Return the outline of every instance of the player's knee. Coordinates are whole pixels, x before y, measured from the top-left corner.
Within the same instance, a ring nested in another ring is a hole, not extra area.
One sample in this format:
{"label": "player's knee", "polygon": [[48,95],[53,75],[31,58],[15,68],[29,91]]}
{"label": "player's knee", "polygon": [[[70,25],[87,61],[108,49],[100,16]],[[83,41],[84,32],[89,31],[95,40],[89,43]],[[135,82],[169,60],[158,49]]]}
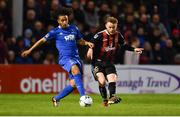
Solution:
{"label": "player's knee", "polygon": [[116,79],[115,78],[112,78],[108,79],[108,82],[116,82]]}
{"label": "player's knee", "polygon": [[105,86],[106,82],[105,77],[103,73],[98,73],[96,74],[99,84],[99,86],[103,86],[101,87]]}
{"label": "player's knee", "polygon": [[72,87],[75,88],[76,86],[74,79],[71,79],[73,80],[69,80],[71,81],[69,82]]}
{"label": "player's knee", "polygon": [[111,75],[107,75],[108,82],[116,82],[117,78],[117,75],[115,74],[109,74]]}
{"label": "player's knee", "polygon": [[75,75],[80,73],[80,71],[77,65],[73,65],[71,69],[71,73],[74,75]]}
{"label": "player's knee", "polygon": [[70,83],[71,87],[75,88],[77,86],[75,84],[71,84]]}

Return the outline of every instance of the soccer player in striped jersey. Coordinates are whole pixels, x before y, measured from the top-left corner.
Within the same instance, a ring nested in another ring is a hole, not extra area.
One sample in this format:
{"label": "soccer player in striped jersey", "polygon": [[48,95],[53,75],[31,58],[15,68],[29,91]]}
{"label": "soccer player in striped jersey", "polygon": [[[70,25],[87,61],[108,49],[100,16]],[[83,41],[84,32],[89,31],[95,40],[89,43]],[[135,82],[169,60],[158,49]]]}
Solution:
{"label": "soccer player in striped jersey", "polygon": [[52,99],[54,106],[58,106],[58,102],[63,98],[72,92],[75,86],[76,86],[80,96],[84,96],[85,95],[85,91],[83,86],[82,77],[82,64],[79,55],[77,47],[77,43],[81,45],[85,45],[91,47],[89,48],[93,48],[94,46],[94,44],[90,42],[85,41],[82,36],[82,35],[78,29],[75,25],[69,25],[68,17],[72,12],[72,10],[68,8],[64,8],[60,10],[60,11],[57,15],[57,21],[59,25],[59,26],[53,29],[42,38],[38,41],[29,49],[23,52],[22,55],[24,57],[28,56],[33,50],[47,41],[50,41],[55,40],[57,51],[58,49],[59,55],[58,62],[60,66],[62,66],[69,74],[70,85],[66,86],[60,93],[52,98]]}
{"label": "soccer player in striped jersey", "polygon": [[[99,85],[99,90],[101,95],[103,99],[103,104],[104,106],[108,106],[108,104],[112,104],[119,103],[121,100],[122,99],[116,96],[115,97],[116,91],[116,82],[117,78],[116,69],[114,65],[114,61],[115,57],[120,47],[120,49],[124,49],[136,52],[140,54],[141,53],[142,53],[143,48],[134,48],[125,43],[124,39],[120,32],[117,31],[118,20],[116,18],[112,17],[107,17],[105,24],[106,29],[101,31],[96,34],[92,40],[92,43],[93,41],[95,47],[93,48],[89,48],[87,55],[88,58],[92,59],[92,72],[96,81],[98,81]],[[107,96],[107,91],[105,85],[107,80],[108,84],[108,86],[110,97],[109,95],[109,100]]]}

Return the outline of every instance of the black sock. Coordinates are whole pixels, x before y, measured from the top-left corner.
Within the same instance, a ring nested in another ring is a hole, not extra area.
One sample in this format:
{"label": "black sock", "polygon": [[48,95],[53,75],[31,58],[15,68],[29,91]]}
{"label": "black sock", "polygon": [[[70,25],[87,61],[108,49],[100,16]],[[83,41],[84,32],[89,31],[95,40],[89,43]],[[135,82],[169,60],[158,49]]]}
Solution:
{"label": "black sock", "polygon": [[103,100],[107,100],[107,91],[105,86],[101,87],[102,86],[99,86],[99,90],[101,95],[103,99]]}
{"label": "black sock", "polygon": [[110,96],[110,98],[113,97],[116,92],[116,82],[110,82],[108,87]]}

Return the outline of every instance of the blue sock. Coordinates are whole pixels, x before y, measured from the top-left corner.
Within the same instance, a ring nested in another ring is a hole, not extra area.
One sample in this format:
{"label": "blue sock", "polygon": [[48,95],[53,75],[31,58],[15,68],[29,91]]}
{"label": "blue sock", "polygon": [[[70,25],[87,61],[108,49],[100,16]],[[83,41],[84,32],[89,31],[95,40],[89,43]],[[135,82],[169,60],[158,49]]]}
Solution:
{"label": "blue sock", "polygon": [[83,85],[82,79],[82,75],[81,74],[77,74],[73,76],[74,78],[77,89],[80,95],[81,96],[85,95],[85,91]]}
{"label": "blue sock", "polygon": [[63,90],[59,92],[59,94],[54,97],[57,101],[58,101],[66,96],[72,92],[74,88],[70,85],[66,86]]}

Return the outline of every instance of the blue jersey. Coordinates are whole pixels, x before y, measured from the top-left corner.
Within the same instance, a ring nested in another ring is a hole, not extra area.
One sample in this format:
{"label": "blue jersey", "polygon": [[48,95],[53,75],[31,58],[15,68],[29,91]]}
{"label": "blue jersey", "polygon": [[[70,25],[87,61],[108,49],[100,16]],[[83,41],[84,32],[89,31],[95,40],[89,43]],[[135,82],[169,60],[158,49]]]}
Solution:
{"label": "blue jersey", "polygon": [[55,40],[56,44],[56,47],[59,53],[59,63],[69,74],[69,78],[73,78],[73,77],[70,71],[71,71],[71,67],[76,64],[77,64],[82,74],[82,65],[78,52],[78,50],[76,42],[83,37],[82,36],[82,35],[76,26],[72,25],[70,25],[66,28],[61,28],[60,26],[53,29],[43,37],[48,41],[49,40]]}
{"label": "blue jersey", "polygon": [[76,26],[72,25],[70,25],[66,28],[61,28],[60,26],[53,29],[43,37],[47,40],[55,40],[56,42],[56,47],[59,53],[59,61],[64,58],[71,57],[69,58],[74,57],[79,57],[77,45],[76,44],[77,40],[81,39],[82,37],[82,35]]}

